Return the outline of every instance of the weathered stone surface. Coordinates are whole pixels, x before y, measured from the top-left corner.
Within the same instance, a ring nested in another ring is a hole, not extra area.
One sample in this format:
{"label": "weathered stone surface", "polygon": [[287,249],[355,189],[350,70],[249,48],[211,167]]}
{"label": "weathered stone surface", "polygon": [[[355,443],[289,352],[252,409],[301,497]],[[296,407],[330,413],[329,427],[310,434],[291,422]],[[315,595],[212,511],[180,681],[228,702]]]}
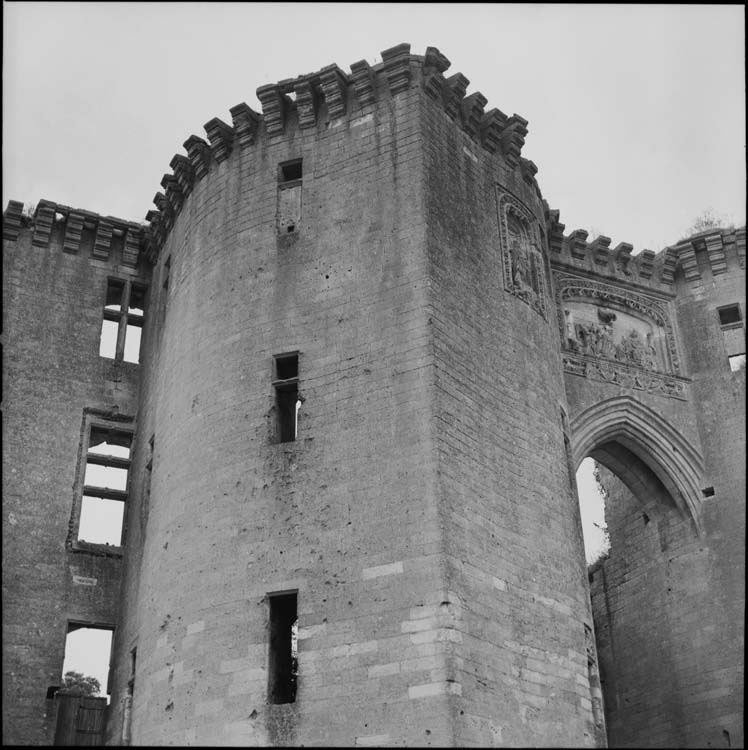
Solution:
{"label": "weathered stone surface", "polygon": [[[607,717],[610,744],[700,746],[741,743],[745,462],[744,371],[731,371],[727,359],[744,329],[744,231],[718,230],[699,242],[652,253],[576,230],[569,234],[539,194],[534,163],[522,156],[528,122],[491,108],[460,74],[444,79],[450,61],[433,47],[421,58],[400,44],[382,53],[382,64],[355,63],[349,77],[336,67],[258,89],[263,115],[241,104],[231,110],[233,126],[208,120],[208,143],[193,135],[164,177],[148,229],[43,201],[33,221],[9,205],[4,236],[4,741],[50,743],[54,728],[44,694],[61,676],[66,622],[116,625],[107,742],[132,744],[590,746],[603,743]],[[132,421],[135,433],[123,552],[73,545],[86,420],[93,413]],[[628,495],[611,479],[613,552],[593,573],[591,608],[573,471],[586,454],[609,466],[634,494]],[[148,286],[140,366],[98,357],[98,345],[109,278]],[[295,703],[270,703],[269,595],[297,592],[298,674]],[[299,397],[296,440],[278,443],[276,390],[293,382]],[[742,316],[725,327],[716,310],[736,303]],[[134,689],[129,688],[132,649],[137,649]],[[280,372],[291,358],[296,374]]]}

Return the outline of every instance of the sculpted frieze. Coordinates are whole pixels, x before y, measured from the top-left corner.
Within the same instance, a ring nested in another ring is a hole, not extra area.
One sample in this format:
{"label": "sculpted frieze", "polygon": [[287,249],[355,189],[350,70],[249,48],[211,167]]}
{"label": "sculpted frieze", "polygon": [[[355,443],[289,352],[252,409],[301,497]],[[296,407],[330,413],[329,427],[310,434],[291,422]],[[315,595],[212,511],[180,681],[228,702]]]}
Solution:
{"label": "sculpted frieze", "polygon": [[547,320],[546,296],[546,284],[543,255],[541,251],[542,243],[536,219],[525,205],[511,194],[498,191],[499,220],[504,286],[507,291],[523,301]]}
{"label": "sculpted frieze", "polygon": [[685,398],[685,387],[683,379],[679,377],[680,367],[673,328],[664,303],[642,294],[596,281],[558,273],[554,277],[565,372],[649,392],[655,392],[678,398]]}

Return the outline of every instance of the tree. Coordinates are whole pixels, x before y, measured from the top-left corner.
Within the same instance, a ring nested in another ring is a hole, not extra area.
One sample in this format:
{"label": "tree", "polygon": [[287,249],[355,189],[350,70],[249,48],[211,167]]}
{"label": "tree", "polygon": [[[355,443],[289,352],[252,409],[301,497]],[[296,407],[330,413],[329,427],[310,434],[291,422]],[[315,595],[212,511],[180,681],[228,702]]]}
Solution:
{"label": "tree", "polygon": [[63,680],[64,684],[58,692],[60,694],[82,696],[95,696],[99,695],[101,687],[98,679],[90,676],[86,676],[79,672],[73,671],[69,671],[64,674]]}

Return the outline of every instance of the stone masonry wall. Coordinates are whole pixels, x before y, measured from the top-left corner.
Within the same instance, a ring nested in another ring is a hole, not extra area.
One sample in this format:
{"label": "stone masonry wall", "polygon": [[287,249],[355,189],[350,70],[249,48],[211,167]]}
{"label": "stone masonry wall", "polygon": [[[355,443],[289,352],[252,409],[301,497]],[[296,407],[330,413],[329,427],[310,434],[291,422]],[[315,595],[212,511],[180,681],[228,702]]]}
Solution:
{"label": "stone masonry wall", "polygon": [[439,462],[438,493],[445,543],[449,595],[442,604],[450,638],[450,675],[454,688],[450,704],[458,746],[525,745],[573,744],[595,745],[584,638],[584,622],[590,622],[578,509],[564,449],[561,414],[565,404],[560,371],[555,314],[549,292],[547,247],[542,246],[545,317],[524,300],[507,292],[503,264],[504,239],[500,230],[500,208],[507,193],[529,208],[536,228],[543,220],[541,200],[532,176],[506,158],[476,147],[439,107],[425,104],[428,241],[432,278],[429,315],[436,355],[436,385],[433,415]]}
{"label": "stone masonry wall", "polygon": [[744,585],[745,488],[745,371],[730,371],[726,338],[717,309],[737,302],[744,312],[744,269],[727,232],[725,267],[716,271],[696,239],[698,272],[679,269],[675,273],[676,304],[685,369],[691,378],[692,407],[704,456],[702,496],[698,510],[701,527],[698,533],[690,519],[675,509],[665,488],[639,467],[640,489],[635,496],[616,476],[605,473],[610,496],[606,504],[606,519],[611,537],[611,555],[592,570],[592,597],[598,641],[610,744],[618,746],[742,747]]}
{"label": "stone masonry wall", "polygon": [[84,410],[92,410],[116,418],[137,416],[138,366],[99,358],[99,338],[108,277],[143,279],[138,265],[122,263],[123,237],[115,235],[109,258],[92,258],[98,234],[90,214],[78,230],[77,242],[70,239],[68,210],[45,201],[39,207],[34,225],[20,217],[21,204],[8,208],[17,211],[16,227],[6,221],[3,264],[3,742],[13,744],[51,744],[54,732],[54,702],[46,697],[48,687],[60,686],[68,622],[115,627],[118,615],[121,549],[86,551],[71,546],[71,536],[76,530],[74,485],[81,456]]}
{"label": "stone masonry wall", "polygon": [[[322,109],[315,129],[300,129],[291,118],[283,135],[264,138],[258,147],[235,152],[194,187],[161,250],[156,279],[170,256],[170,285],[152,304],[165,309],[161,331],[148,328],[142,431],[155,436],[150,500],[141,561],[128,569],[121,652],[138,647],[131,738],[137,743],[451,744],[446,706],[444,655],[430,615],[443,599],[428,398],[433,359],[426,322],[427,271],[424,244],[422,145],[416,91],[391,100],[383,88],[380,103],[352,111],[349,120],[328,122]],[[299,617],[299,683],[295,704],[267,704],[268,592],[298,589]],[[299,350],[299,433],[296,443],[275,444],[272,355]],[[294,234],[278,237],[276,222],[278,164],[303,158],[301,219]],[[123,694],[127,665],[121,655],[114,681]],[[109,727],[112,740],[120,736],[121,709]]]}

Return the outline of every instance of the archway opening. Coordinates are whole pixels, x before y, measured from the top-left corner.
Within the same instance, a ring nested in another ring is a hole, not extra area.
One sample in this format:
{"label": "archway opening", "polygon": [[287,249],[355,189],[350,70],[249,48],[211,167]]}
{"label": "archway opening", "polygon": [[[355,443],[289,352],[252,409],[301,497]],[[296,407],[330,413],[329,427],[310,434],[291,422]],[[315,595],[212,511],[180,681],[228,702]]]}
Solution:
{"label": "archway opening", "polygon": [[694,537],[694,525],[666,485],[677,486],[670,477],[660,480],[658,462],[644,460],[640,445],[635,453],[626,437],[619,439],[605,439],[591,446],[577,472],[594,626],[595,664],[589,675],[594,708],[596,679],[599,683],[608,746],[667,746],[678,741],[683,720],[681,703],[673,696],[672,675],[678,671],[678,645],[673,630],[678,628],[680,609],[676,592],[688,588],[688,572],[672,563]]}

